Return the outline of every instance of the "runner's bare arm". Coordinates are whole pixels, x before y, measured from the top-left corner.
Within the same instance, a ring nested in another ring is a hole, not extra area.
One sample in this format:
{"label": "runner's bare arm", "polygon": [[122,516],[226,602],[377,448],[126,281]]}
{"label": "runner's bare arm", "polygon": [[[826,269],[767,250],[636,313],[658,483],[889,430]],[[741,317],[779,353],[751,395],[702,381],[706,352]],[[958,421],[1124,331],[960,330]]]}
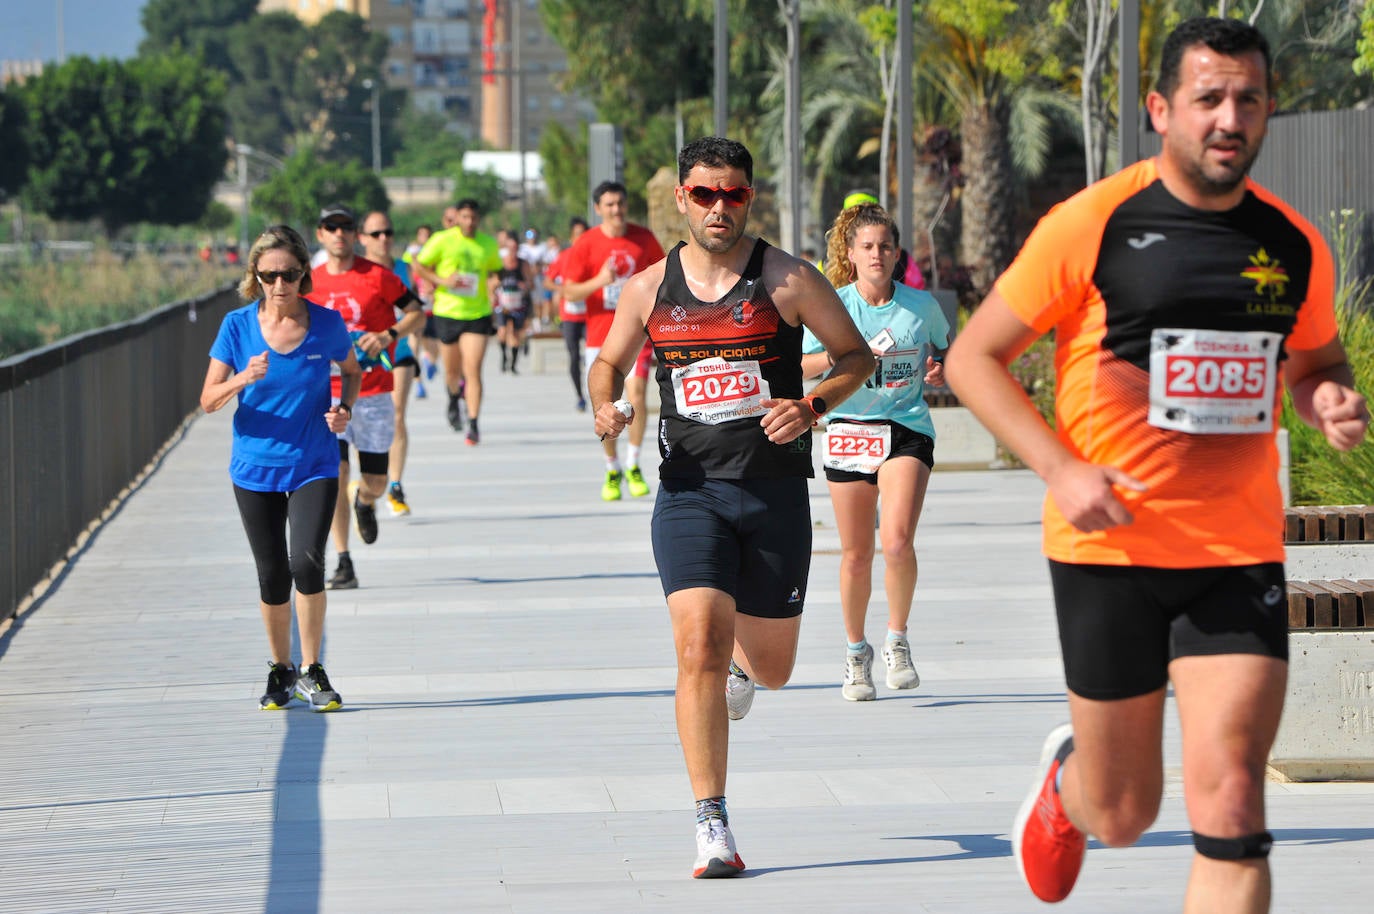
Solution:
{"label": "runner's bare arm", "polygon": [[1066,448],[1038,412],[1021,386],[1006,367],[1040,335],[1020,320],[996,290],[988,296],[950,348],[945,363],[945,377],[963,405],[967,406],[998,440],[1005,444],[1045,481],[1059,509],[1074,526],[1086,533],[1128,523],[1134,518],[1111,490],[1115,484],[1143,492],[1144,485],[1118,468],[1091,465]]}
{"label": "runner's bare arm", "polygon": [[1332,447],[1347,452],[1365,439],[1370,416],[1365,398],[1355,389],[1353,375],[1343,348],[1337,338],[1316,350],[1290,350],[1284,371],[1295,408],[1303,420],[1323,433]]}
{"label": "runner's bare arm", "polygon": [[[777,277],[776,284],[769,284],[775,305],[785,317],[793,315],[815,335],[826,351],[820,356],[834,363],[827,376],[811,392],[831,405],[840,403],[854,393],[874,371],[875,361],[869,347],[828,281],[809,263],[775,251],[769,251],[784,259],[775,266],[772,257],[765,263],[764,282],[770,282],[770,274]],[[760,421],[771,442],[782,444],[794,440],[808,430],[817,419],[809,404],[800,400],[766,400],[762,403],[770,410]],[[803,373],[808,365],[804,357]]]}
{"label": "runner's bare arm", "polygon": [[616,437],[628,425],[628,419],[614,405],[614,401],[622,396],[625,379],[646,339],[645,326],[663,275],[663,260],[630,278],[621,292],[610,331],[588,373],[588,393],[592,403],[596,434],[602,437]]}
{"label": "runner's bare arm", "polygon": [[600,270],[593,276],[585,280],[579,281],[571,281],[565,278],[562,285],[562,294],[571,301],[583,301],[591,294],[610,285],[615,279],[610,260],[607,260]]}

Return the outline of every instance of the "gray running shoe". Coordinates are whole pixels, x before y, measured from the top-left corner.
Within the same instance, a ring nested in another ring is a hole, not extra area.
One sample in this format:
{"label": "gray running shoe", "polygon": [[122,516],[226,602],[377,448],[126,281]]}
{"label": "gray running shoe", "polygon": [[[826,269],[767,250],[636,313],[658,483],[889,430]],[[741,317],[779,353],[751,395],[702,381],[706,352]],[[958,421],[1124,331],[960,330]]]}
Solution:
{"label": "gray running shoe", "polygon": [[349,555],[340,555],[338,566],[334,575],[328,580],[328,589],[355,589],[359,586]]}
{"label": "gray running shoe", "polygon": [[865,644],[863,651],[859,653],[847,652],[845,672],[842,687],[842,695],[847,701],[870,701],[876,699],[876,689],[873,683],[871,674],[874,657],[874,652],[871,644]]}
{"label": "gray running shoe", "polygon": [[732,659],[726,682],[726,698],[728,715],[731,720],[739,720],[745,717],[751,709],[755,694],[755,684]]}
{"label": "gray running shoe", "polygon": [[693,872],[693,878],[726,878],[735,876],[744,871],[745,865],[737,853],[730,829],[721,819],[713,817],[698,823],[696,832],[697,854]]}
{"label": "gray running shoe", "polygon": [[290,703],[297,676],[296,670],[291,665],[269,662],[269,673],[265,692],[260,701],[260,710],[282,710]]}
{"label": "gray running shoe", "polygon": [[888,688],[896,690],[916,689],[921,681],[912,661],[909,641],[904,637],[895,639],[890,638],[886,640],[882,652],[887,667],[886,682]]}
{"label": "gray running shoe", "polygon": [[323,666],[315,662],[301,671],[295,683],[295,693],[296,697],[309,703],[312,711],[320,712],[336,710],[342,706],[341,695],[333,690]]}

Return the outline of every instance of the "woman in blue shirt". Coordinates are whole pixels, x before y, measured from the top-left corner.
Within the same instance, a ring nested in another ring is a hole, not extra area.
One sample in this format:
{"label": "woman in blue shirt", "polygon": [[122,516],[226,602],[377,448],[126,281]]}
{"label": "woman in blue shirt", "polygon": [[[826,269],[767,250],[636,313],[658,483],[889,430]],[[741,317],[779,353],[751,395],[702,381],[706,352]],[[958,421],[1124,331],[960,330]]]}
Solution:
{"label": "woman in blue shirt", "polygon": [[[345,430],[360,388],[361,374],[342,316],[301,297],[311,290],[308,249],[302,237],[287,225],[268,227],[252,246],[238,293],[249,305],[226,314],[213,347],[199,405],[210,414],[236,399],[230,474],[235,496],[257,567],[261,606],[271,654],[267,687],[259,706],[266,711],[285,708],[294,694],[316,711],[333,711],[343,704],[319,661],[325,613],[325,544],[337,497],[339,468],[337,434]],[[291,664],[291,591],[294,583],[301,644],[300,672]],[[343,377],[342,401],[331,404],[330,375],[335,364]]]}
{"label": "woman in blue shirt", "polygon": [[[932,295],[892,280],[899,252],[896,225],[876,203],[861,203],[843,210],[828,233],[827,275],[877,359],[877,368],[861,388],[828,412],[823,460],[841,543],[840,591],[848,649],[841,696],[855,702],[876,698],[872,675],[874,651],[865,638],[865,621],[871,590],[879,496],[884,504],[878,529],[885,563],[884,581],[889,610],[887,635],[882,652],[887,666],[886,683],[890,689],[913,689],[919,684],[906,631],[917,577],[914,537],[933,463],[934,429],[924,397],[924,385],[943,386],[942,353],[948,347],[950,327]],[[828,360],[818,340],[808,333],[803,341],[803,373],[810,378],[828,370]]]}

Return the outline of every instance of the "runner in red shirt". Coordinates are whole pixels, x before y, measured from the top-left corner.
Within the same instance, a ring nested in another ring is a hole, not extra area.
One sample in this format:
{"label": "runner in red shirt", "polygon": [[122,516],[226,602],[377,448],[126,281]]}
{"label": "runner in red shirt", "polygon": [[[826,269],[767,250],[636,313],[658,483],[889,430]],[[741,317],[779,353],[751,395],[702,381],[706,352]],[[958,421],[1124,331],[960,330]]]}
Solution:
{"label": "runner in red shirt", "polygon": [[[559,309],[560,325],[568,356],[570,377],[577,397],[576,406],[579,411],[585,411],[587,405],[583,387],[583,379],[586,369],[583,361],[582,348],[586,333],[586,301],[568,299],[563,290],[563,269],[570,247],[560,252],[548,268],[545,275],[545,283],[553,292],[556,305]],[[570,245],[575,243],[587,229],[587,222],[579,217],[570,219],[569,230]]]}
{"label": "runner in red shirt", "polygon": [[[662,247],[649,229],[626,220],[626,189],[621,183],[604,181],[593,192],[594,208],[602,223],[586,231],[564,255],[561,270],[564,298],[586,303],[586,365],[592,365],[609,332],[622,289],[629,278],[665,257]],[[642,497],[650,491],[638,464],[647,422],[646,390],[653,347],[646,342],[626,383],[624,393],[634,408],[626,464],[623,472],[614,438],[602,439],[608,468],[602,491],[603,501],[620,500],[622,480],[627,480],[631,496]]]}
{"label": "runner in red shirt", "polygon": [[[336,203],[321,210],[316,237],[329,257],[312,271],[312,300],[341,314],[352,337],[363,375],[361,390],[348,429],[339,435],[340,457],[339,495],[331,530],[340,565],[328,584],[332,590],[358,587],[348,549],[348,520],[350,504],[361,540],[369,544],[377,538],[375,503],[387,491],[389,454],[395,431],[395,410],[391,395],[393,383],[390,367],[396,339],[420,328],[425,323],[421,303],[392,271],[354,254],[358,224],[353,211]],[[349,483],[348,447],[351,442],[358,451],[360,482]],[[333,378],[333,397],[339,398],[340,378]],[[405,314],[398,322],[396,316],[397,309]]]}

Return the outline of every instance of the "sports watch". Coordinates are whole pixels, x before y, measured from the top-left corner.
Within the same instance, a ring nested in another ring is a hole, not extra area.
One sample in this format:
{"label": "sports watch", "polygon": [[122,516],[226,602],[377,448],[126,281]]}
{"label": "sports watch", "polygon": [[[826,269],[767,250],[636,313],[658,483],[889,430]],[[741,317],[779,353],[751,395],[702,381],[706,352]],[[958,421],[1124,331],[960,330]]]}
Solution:
{"label": "sports watch", "polygon": [[812,395],[801,398],[813,412],[818,420],[827,411],[828,406],[825,400],[818,396]]}

